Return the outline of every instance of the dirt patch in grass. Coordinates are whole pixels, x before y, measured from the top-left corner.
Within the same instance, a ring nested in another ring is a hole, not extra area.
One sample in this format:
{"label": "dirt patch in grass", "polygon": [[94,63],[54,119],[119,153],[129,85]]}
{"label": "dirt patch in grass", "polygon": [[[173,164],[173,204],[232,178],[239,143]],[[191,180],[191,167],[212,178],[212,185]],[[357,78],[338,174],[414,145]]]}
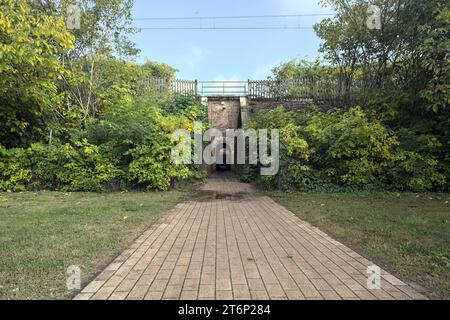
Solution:
{"label": "dirt patch in grass", "polygon": [[332,194],[300,193],[292,194],[270,193],[273,198],[303,219],[320,228],[336,239],[348,245],[402,279],[417,283],[427,289],[426,293],[430,298],[445,299],[450,299],[450,194],[432,194],[420,195],[408,193],[368,194]]}
{"label": "dirt patch in grass", "polygon": [[224,193],[212,191],[208,191],[196,190],[197,191],[193,192],[190,198],[192,200],[200,202],[205,202],[217,200],[224,200],[238,202],[251,195],[244,193]]}
{"label": "dirt patch in grass", "polygon": [[49,192],[27,193],[0,193],[0,299],[60,299],[69,298],[74,295],[66,289],[67,270],[69,266],[76,265],[81,267],[83,284],[87,282],[116,256],[128,247],[134,239],[154,223],[178,201],[184,197],[186,193],[174,191],[161,193],[111,193],[105,194],[83,193],[59,193]]}

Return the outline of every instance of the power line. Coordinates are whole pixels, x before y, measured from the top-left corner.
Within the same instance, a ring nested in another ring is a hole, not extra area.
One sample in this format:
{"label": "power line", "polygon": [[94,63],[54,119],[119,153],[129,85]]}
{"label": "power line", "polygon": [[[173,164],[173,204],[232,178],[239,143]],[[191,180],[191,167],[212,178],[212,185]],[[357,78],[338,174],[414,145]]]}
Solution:
{"label": "power line", "polygon": [[301,17],[309,17],[332,16],[336,15],[332,13],[318,13],[316,14],[302,14],[280,15],[258,15],[236,16],[201,16],[197,17],[193,16],[187,17],[157,17],[137,18],[133,18],[134,21],[149,21],[154,20],[152,21],[171,20],[204,20],[237,19],[255,19],[274,18],[278,18]]}
{"label": "power line", "polygon": [[139,28],[137,29],[144,30],[311,30],[315,28],[311,27],[145,27],[143,28]]}
{"label": "power line", "polygon": [[[216,20],[239,19],[257,19],[280,18],[289,18],[294,17],[298,18],[305,17],[317,17],[334,16],[334,13],[317,13],[313,14],[296,14],[274,15],[252,15],[230,16],[197,16],[163,17],[152,17],[134,18],[133,21],[166,21],[197,20],[200,22],[211,20],[211,22]],[[226,27],[206,26],[201,25],[197,27],[190,27],[188,26],[184,27],[180,26],[172,27],[141,27],[140,30],[309,30],[314,29],[313,27],[291,26],[250,26]]]}

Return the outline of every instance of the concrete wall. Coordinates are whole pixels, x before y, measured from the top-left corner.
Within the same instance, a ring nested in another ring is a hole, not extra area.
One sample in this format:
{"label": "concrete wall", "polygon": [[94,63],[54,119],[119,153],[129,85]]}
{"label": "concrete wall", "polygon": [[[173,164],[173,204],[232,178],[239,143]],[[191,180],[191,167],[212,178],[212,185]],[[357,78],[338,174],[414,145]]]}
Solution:
{"label": "concrete wall", "polygon": [[[210,97],[204,99],[204,103],[207,103],[208,107],[209,122],[212,128],[220,129],[225,134],[226,129],[238,129],[243,127],[243,126],[252,115],[259,111],[273,109],[279,106],[283,106],[288,111],[303,112],[315,101],[307,99],[296,101],[278,101],[256,100],[252,100],[245,97]],[[324,110],[332,107],[323,102],[321,103],[314,103],[319,106],[319,108]]]}
{"label": "concrete wall", "polygon": [[238,129],[240,124],[240,101],[239,97],[235,98],[225,98],[221,97],[217,98],[208,98],[208,110],[209,122],[212,128],[215,128],[223,131],[224,135],[227,129]]}

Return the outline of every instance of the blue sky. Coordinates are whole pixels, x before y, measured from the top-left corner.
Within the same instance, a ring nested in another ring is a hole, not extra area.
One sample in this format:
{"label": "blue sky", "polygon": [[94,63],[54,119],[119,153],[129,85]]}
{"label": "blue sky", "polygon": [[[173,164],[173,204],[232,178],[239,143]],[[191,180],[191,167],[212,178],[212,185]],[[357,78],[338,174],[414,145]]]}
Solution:
{"label": "blue sky", "polygon": [[[143,30],[137,35],[133,36],[133,40],[141,50],[140,63],[147,59],[166,63],[179,69],[178,77],[185,79],[212,80],[232,80],[265,79],[271,74],[271,69],[284,61],[294,58],[314,59],[319,56],[318,49],[321,41],[312,30]],[[206,0],[135,0],[133,18],[163,17],[230,16],[331,13],[331,9],[322,7],[317,0]],[[202,22],[203,26],[270,26],[293,26],[310,27],[325,17],[302,17],[298,18],[242,20],[206,20]],[[134,21],[136,27],[199,27],[201,22],[196,20],[193,21]]]}

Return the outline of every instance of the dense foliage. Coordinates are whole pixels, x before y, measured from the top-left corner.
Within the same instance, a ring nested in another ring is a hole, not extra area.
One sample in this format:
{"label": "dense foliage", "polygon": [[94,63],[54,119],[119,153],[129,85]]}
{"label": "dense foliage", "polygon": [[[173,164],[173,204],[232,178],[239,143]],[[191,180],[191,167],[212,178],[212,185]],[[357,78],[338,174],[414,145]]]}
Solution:
{"label": "dense foliage", "polygon": [[[324,56],[324,61],[309,62],[301,60],[295,60],[282,64],[273,70],[274,78],[280,80],[310,77],[337,84],[343,97],[356,96],[350,102],[344,99],[338,110],[331,110],[322,104],[320,110],[310,110],[301,115],[287,114],[281,109],[256,115],[248,126],[264,128],[265,124],[277,118],[276,127],[282,129],[295,123],[295,132],[308,143],[308,159],[289,155],[283,145],[282,165],[279,177],[268,179],[272,187],[295,188],[305,190],[332,189],[346,187],[353,189],[375,188],[419,191],[432,190],[448,190],[450,179],[450,87],[449,52],[450,43],[448,18],[450,9],[447,1],[441,0],[422,1],[418,0],[403,1],[393,0],[324,0],[325,4],[334,8],[337,13],[335,17],[323,20],[315,26],[316,33],[322,38],[321,52]],[[375,12],[380,18],[380,28],[368,28],[367,22]],[[301,170],[292,171],[292,163],[296,164]],[[304,150],[304,143],[298,143],[298,150]],[[246,169],[246,178],[255,179]],[[375,5],[379,10],[369,10],[371,5]]]}
{"label": "dense foliage", "polygon": [[[137,98],[129,104],[111,106],[102,117],[95,121],[91,121],[86,130],[73,130],[68,141],[53,141],[52,146],[41,142],[35,143],[27,148],[18,148],[10,149],[0,146],[0,191],[22,191],[28,189],[41,189],[71,191],[93,191],[122,190],[130,188],[143,188],[161,190],[166,190],[177,181],[202,178],[203,173],[198,166],[176,165],[172,163],[171,154],[174,144],[171,140],[171,133],[180,128],[191,130],[193,120],[204,120],[206,112],[197,98],[177,97],[170,97],[161,105],[156,104],[152,98]],[[164,115],[164,107],[173,104],[180,108],[184,102],[184,109],[175,114]]]}
{"label": "dense foliage", "polygon": [[[448,170],[431,154],[422,154],[417,147],[415,152],[403,148],[396,133],[358,107],[351,108],[346,111],[334,109],[325,113],[314,107],[302,114],[293,114],[280,107],[273,110],[258,112],[247,124],[247,128],[266,129],[269,122],[269,129],[279,129],[281,140],[281,169],[276,177],[258,177],[256,168],[246,167],[242,178],[248,181],[255,180],[267,187],[307,191],[312,190],[318,191],[375,189],[396,190],[410,190],[419,191],[434,190],[445,191],[449,189]],[[423,148],[439,147],[439,143],[430,136]]]}
{"label": "dense foliage", "polygon": [[[205,119],[207,113],[197,97],[183,97],[156,94],[148,82],[153,77],[173,78],[177,70],[167,65],[150,61],[140,64],[120,58],[133,56],[137,51],[126,36],[135,31],[129,27],[132,4],[130,0],[105,1],[101,0],[59,1],[45,1],[7,0],[0,3],[0,191],[22,191],[28,189],[40,189],[74,191],[99,191],[130,188],[167,189],[177,181],[192,178],[199,178],[203,175],[198,167],[172,164],[170,156],[173,145],[170,138],[173,131],[180,128],[188,129],[192,127],[192,121]],[[66,7],[75,2],[82,10],[80,29],[68,30],[64,18]]]}
{"label": "dense foliage", "polygon": [[[196,97],[173,96],[154,92],[148,80],[153,77],[173,78],[177,70],[167,65],[150,61],[140,64],[133,61],[138,51],[128,36],[138,31],[131,27],[132,0],[69,0],[53,1],[3,0],[0,4],[0,191],[19,191],[29,189],[88,191],[134,188],[167,189],[178,181],[203,176],[199,167],[173,164],[170,158],[173,145],[169,134],[180,128],[192,131],[192,122],[198,120],[206,122],[206,110]],[[248,181],[258,180],[270,187],[307,190],[376,188],[420,191],[449,189],[450,173],[450,133],[449,6],[445,0],[420,1],[376,0],[325,0],[337,13],[334,18],[325,19],[314,27],[322,42],[323,59],[312,62],[296,60],[285,63],[273,70],[273,79],[317,78],[313,88],[299,86],[297,81],[285,90],[324,90],[337,84],[342,95],[356,94],[351,103],[341,104],[339,109],[313,108],[301,114],[292,114],[281,108],[258,114],[247,125],[251,128],[280,128],[281,140],[281,172],[275,177],[258,177],[256,167],[245,167],[243,177]],[[65,22],[67,7],[76,3],[81,9],[80,28],[68,29]],[[380,29],[367,28],[369,5],[376,5],[380,12]]]}
{"label": "dense foliage", "polygon": [[74,37],[67,31],[63,18],[35,14],[26,1],[5,0],[0,3],[0,112],[0,141],[6,142],[10,145],[19,145],[30,139],[36,138],[41,132],[44,120],[61,101],[61,96],[58,91],[57,81],[67,72],[58,56],[67,52],[73,48]]}

